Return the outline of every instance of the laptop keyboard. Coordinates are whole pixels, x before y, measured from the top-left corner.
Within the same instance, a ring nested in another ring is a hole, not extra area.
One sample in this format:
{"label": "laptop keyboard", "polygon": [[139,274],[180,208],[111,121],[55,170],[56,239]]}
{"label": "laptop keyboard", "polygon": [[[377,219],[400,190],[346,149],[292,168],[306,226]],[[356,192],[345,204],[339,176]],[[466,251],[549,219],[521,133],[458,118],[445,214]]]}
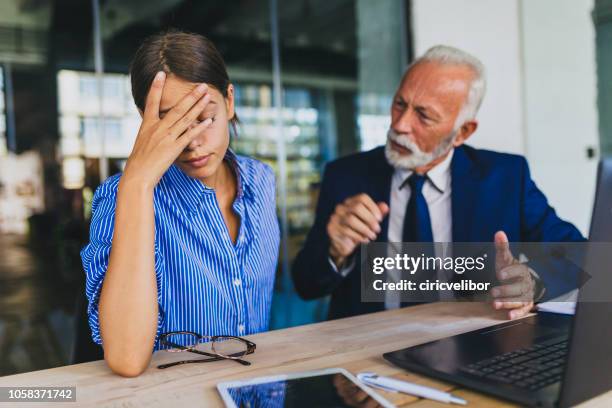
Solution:
{"label": "laptop keyboard", "polygon": [[567,340],[558,338],[537,344],[531,347],[517,350],[476,362],[461,368],[463,372],[479,377],[502,383],[509,384],[532,391],[540,389],[556,382],[561,381],[567,352]]}

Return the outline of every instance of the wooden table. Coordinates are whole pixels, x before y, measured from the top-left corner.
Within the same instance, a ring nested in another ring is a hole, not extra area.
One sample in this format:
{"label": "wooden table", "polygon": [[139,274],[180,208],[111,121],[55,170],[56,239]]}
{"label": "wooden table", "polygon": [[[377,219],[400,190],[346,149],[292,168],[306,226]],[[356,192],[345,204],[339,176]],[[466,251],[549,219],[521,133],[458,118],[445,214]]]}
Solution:
{"label": "wooden table", "polygon": [[[167,407],[186,408],[223,406],[215,387],[218,382],[239,379],[334,367],[342,367],[355,374],[367,370],[451,391],[469,402],[469,407],[509,407],[514,405],[476,392],[407,372],[388,363],[381,356],[385,352],[504,322],[504,316],[483,304],[473,303],[436,303],[263,333],[248,337],[257,344],[257,351],[247,358],[253,365],[245,367],[230,361],[178,366],[164,370],[157,369],[155,365],[185,358],[181,353],[156,352],[149,369],[138,378],[123,378],[113,374],[102,361],[81,364],[9,376],[0,378],[0,386],[76,386],[77,403],[64,403],[65,406],[92,406],[121,408],[152,407]],[[381,392],[382,396],[401,407],[421,408],[450,406],[401,394]],[[612,407],[612,391],[583,404],[584,407]],[[31,403],[34,407],[46,406],[59,407],[59,403]],[[29,404],[19,403],[12,406],[25,407]]]}

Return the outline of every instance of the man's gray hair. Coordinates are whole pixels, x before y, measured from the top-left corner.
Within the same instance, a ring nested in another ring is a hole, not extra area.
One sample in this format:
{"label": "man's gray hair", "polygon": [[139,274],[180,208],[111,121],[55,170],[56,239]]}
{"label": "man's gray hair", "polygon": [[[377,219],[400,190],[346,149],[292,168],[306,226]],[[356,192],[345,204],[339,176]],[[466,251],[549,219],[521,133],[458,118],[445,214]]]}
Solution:
{"label": "man's gray hair", "polygon": [[457,129],[467,120],[475,119],[477,113],[481,105],[486,89],[485,66],[479,59],[464,51],[454,47],[443,45],[437,45],[427,50],[425,54],[411,63],[407,69],[406,73],[413,67],[422,62],[432,62],[447,65],[459,65],[466,66],[474,72],[474,77],[471,82],[467,98],[462,107],[455,122],[455,129]]}

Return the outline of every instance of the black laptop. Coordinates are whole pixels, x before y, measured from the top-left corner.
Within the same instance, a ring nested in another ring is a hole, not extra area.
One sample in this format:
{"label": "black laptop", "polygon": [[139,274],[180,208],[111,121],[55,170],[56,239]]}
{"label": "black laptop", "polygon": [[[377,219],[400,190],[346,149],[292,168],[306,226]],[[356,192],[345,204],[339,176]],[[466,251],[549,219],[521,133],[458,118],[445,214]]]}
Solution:
{"label": "black laptop", "polygon": [[[454,383],[529,406],[572,406],[612,389],[612,302],[601,301],[603,292],[612,292],[612,263],[603,263],[599,258],[596,266],[587,251],[586,265],[592,264],[586,270],[595,275],[597,284],[586,284],[579,290],[577,307],[574,316],[540,312],[534,316],[412,347],[384,354],[385,359],[405,369]],[[612,158],[599,163],[597,190],[591,223],[590,242],[612,242]]]}

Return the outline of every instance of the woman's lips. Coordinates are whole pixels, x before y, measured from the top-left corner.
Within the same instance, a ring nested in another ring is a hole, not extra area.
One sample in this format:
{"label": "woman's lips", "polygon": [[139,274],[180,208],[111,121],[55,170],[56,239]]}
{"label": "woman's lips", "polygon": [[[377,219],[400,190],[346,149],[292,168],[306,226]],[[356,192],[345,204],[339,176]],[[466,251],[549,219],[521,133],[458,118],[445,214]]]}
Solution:
{"label": "woman's lips", "polygon": [[212,155],[213,154],[208,154],[208,155],[197,157],[196,158],[185,161],[185,163],[192,167],[196,168],[200,168],[205,166]]}
{"label": "woman's lips", "polygon": [[413,152],[411,150],[391,140],[391,145],[393,149],[399,153],[405,155],[410,154]]}

